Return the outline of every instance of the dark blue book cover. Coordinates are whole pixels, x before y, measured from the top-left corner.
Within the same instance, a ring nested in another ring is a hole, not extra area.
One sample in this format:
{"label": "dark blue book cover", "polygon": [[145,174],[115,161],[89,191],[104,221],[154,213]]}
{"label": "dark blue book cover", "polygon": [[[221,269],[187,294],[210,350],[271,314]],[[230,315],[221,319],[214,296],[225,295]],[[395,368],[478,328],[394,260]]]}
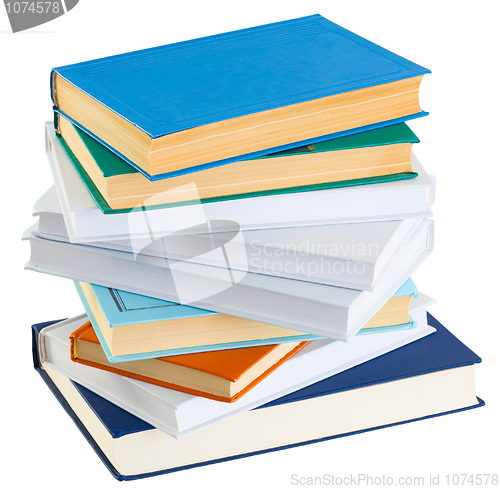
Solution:
{"label": "dark blue book cover", "polygon": [[[295,392],[262,406],[258,409],[353,389],[442,370],[480,363],[481,359],[460,341],[432,316],[428,314],[429,325],[436,327],[436,332],[412,343]],[[316,442],[396,425],[402,423],[396,423],[324,438],[258,452],[250,453],[152,473],[124,476],[118,473],[103,453],[45,371],[40,368],[37,352],[37,336],[40,330],[56,321],[32,325],[34,366],[92,446],[97,454],[116,478],[126,480],[141,478],[229,460]],[[117,438],[141,431],[156,429],[154,427],[76,383],[72,383],[113,438]],[[477,404],[466,408],[445,412],[419,419],[423,419],[452,413],[483,406],[484,402],[479,398]],[[417,421],[413,419],[405,422]]]}

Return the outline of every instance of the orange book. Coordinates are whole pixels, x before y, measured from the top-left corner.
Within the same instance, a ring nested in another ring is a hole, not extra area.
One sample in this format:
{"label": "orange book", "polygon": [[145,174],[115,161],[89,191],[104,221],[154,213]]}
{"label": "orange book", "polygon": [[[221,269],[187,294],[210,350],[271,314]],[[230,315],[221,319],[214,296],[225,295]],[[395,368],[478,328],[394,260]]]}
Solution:
{"label": "orange book", "polygon": [[90,320],[71,334],[71,359],[76,362],[109,371],[121,375],[183,392],[223,402],[234,402],[244,395],[308,343],[308,342],[278,344],[205,352],[116,363],[109,363],[90,322]]}

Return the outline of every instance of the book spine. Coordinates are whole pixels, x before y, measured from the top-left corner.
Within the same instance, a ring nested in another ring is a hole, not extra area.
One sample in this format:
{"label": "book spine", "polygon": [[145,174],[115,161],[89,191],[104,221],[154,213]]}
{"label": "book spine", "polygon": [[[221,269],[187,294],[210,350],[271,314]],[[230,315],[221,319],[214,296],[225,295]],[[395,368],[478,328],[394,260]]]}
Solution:
{"label": "book spine", "polygon": [[56,108],[58,104],[57,103],[57,99],[55,87],[55,80],[56,72],[54,69],[51,71],[50,78],[50,85],[51,97],[54,109],[55,108]]}
{"label": "book spine", "polygon": [[66,319],[62,319],[58,320],[54,320],[35,324],[31,326],[32,332],[32,353],[34,368],[36,369],[40,367],[39,346],[39,334],[42,329],[53,324],[54,324],[62,321]]}

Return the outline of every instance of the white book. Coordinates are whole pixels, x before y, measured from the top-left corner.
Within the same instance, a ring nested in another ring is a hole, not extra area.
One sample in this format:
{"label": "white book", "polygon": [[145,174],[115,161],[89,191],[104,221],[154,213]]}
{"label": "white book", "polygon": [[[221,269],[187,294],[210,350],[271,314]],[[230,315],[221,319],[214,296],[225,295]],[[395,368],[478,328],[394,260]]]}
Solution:
{"label": "white book", "polygon": [[[421,219],[398,220],[362,223],[338,224],[242,231],[242,242],[244,246],[244,254],[235,254],[230,266],[238,270],[289,278],[361,290],[372,290],[384,269],[388,266],[391,260],[409,240],[423,220]],[[36,233],[38,237],[70,242],[69,236],[55,188],[51,187],[34,205],[33,215],[39,219],[39,225]],[[137,244],[133,245],[130,238],[125,239],[88,243],[96,247],[132,253]],[[221,263],[219,255],[215,256],[198,255],[195,262],[215,266],[226,266],[226,262]],[[213,240],[226,242],[230,240],[226,233],[221,232],[211,236],[201,234],[195,237],[198,241],[212,241],[211,246],[215,247]],[[157,247],[144,247],[144,252],[154,256],[164,256],[166,247],[161,248]],[[177,246],[169,252],[169,258],[176,260],[184,259],[182,246]],[[191,236],[185,240],[195,238]]]}
{"label": "white book", "polygon": [[336,341],[318,340],[311,342],[235,403],[224,403],[183,393],[70,361],[70,334],[89,319],[84,314],[44,328],[40,333],[38,342],[40,363],[50,367],[159,429],[179,439],[242,413],[384,354],[434,332],[434,328],[427,325],[427,307],[435,302],[422,293],[412,300],[410,311],[417,327],[408,330],[356,336],[348,343]]}
{"label": "white book", "polygon": [[[376,184],[354,186],[325,190],[265,196],[206,203],[198,206],[208,221],[237,223],[242,230],[306,226],[347,222],[363,222],[410,219],[432,216],[431,208],[435,192],[435,179],[427,174],[414,155],[412,155],[413,170],[419,175],[415,178]],[[97,206],[55,135],[53,123],[45,124],[47,139],[47,154],[54,181],[71,242],[87,242],[126,238],[130,235],[129,213],[104,214]],[[145,211],[145,219],[162,223],[164,233],[174,232],[184,228],[193,220],[193,206],[186,205]]]}
{"label": "white book", "polygon": [[[433,221],[424,220],[406,245],[396,254],[380,276],[377,284],[372,291],[363,291],[249,272],[245,273],[194,263],[182,262],[182,268],[166,268],[161,260],[154,257],[147,263],[136,260],[135,254],[41,238],[33,234],[36,225],[25,233],[24,238],[30,242],[31,256],[26,265],[28,269],[174,302],[305,332],[322,337],[345,341],[357,333],[403,284],[429,255],[433,247]],[[181,289],[185,291],[185,295],[179,298]]]}

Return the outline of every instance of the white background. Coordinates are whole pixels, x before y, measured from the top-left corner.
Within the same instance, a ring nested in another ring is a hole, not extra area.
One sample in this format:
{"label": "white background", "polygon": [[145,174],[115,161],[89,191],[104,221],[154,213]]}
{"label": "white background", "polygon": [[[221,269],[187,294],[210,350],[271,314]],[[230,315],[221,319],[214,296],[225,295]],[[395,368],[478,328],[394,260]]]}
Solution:
{"label": "white background", "polygon": [[430,116],[408,123],[421,140],[414,150],[428,172],[437,176],[437,198],[435,206],[436,246],[432,256],[413,277],[420,290],[439,301],[430,311],[459,338],[484,359],[477,369],[477,392],[487,403],[480,409],[302,447],[133,482],[134,487],[290,487],[291,475],[308,476],[366,474],[373,476],[425,476],[440,474],[443,486],[445,473],[499,473],[499,372],[500,326],[498,317],[499,175],[498,16],[494,1],[300,1],[182,1],[82,0],[72,11],[57,20],[22,33],[11,34],[6,13],[0,10],[1,88],[1,129],[2,263],[1,354],[3,447],[3,480],[10,475],[40,487],[106,487],[116,483],[32,367],[30,329],[32,323],[72,316],[84,312],[71,281],[22,270],[29,256],[29,245],[20,241],[21,233],[35,221],[30,215],[33,203],[52,183],[44,151],[43,122],[52,118],[49,77],[51,67],[317,13],[433,71],[423,79],[420,105]]}

